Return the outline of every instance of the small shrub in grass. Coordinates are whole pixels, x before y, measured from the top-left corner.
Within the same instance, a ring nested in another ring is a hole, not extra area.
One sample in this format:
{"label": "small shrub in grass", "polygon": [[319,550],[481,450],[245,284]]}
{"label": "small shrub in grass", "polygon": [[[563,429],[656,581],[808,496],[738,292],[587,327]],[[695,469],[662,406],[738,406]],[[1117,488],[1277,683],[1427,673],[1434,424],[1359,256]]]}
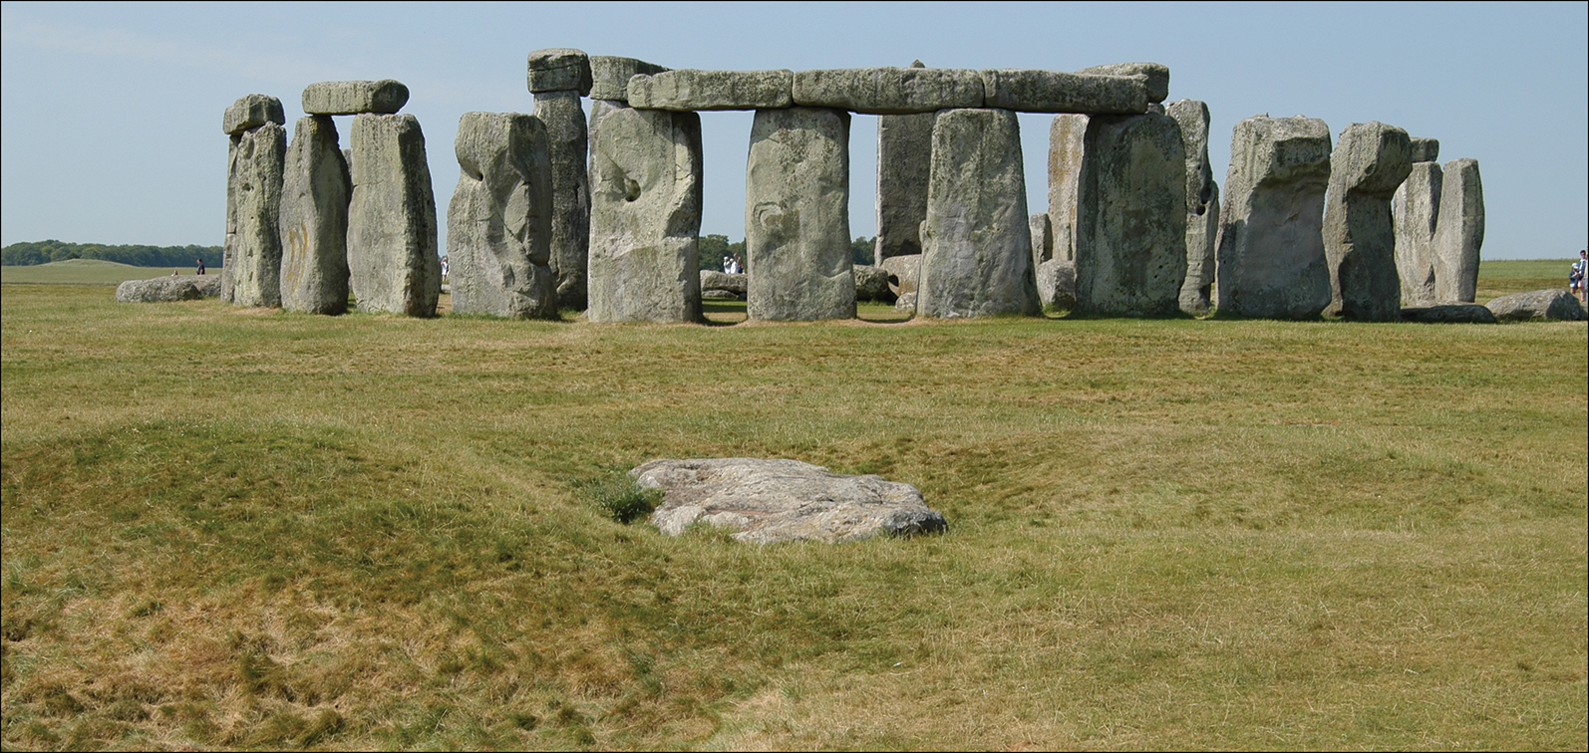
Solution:
{"label": "small shrub in grass", "polygon": [[583,501],[594,506],[608,517],[620,523],[626,524],[650,514],[663,499],[661,490],[641,488],[625,471],[619,470],[598,477],[575,481],[573,486],[576,493]]}

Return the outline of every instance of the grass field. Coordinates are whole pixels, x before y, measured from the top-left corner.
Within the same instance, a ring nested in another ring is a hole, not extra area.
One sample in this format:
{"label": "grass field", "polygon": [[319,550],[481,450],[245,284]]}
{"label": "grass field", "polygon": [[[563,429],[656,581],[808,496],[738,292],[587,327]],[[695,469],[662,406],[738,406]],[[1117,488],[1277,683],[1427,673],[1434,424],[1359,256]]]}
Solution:
{"label": "grass field", "polygon": [[[175,267],[139,267],[102,260],[73,259],[34,266],[0,266],[0,284],[55,284],[116,285],[127,280],[169,276],[174,271],[184,275],[192,275],[196,270],[193,266]],[[210,272],[220,274],[218,269]]]}
{"label": "grass field", "polygon": [[[509,322],[469,317],[316,316],[231,308],[214,301],[118,305],[104,286],[8,285],[0,295],[1,738],[6,748],[595,748],[1582,749],[1589,744],[1589,510],[1589,329],[1582,323],[1443,325],[1146,320],[768,324],[728,327]],[[946,535],[843,545],[746,546],[704,529],[677,539],[607,519],[576,493],[579,485],[657,457],[788,457],[914,484],[950,521]],[[1508,278],[1487,261],[1481,291],[1557,287],[1554,261]]]}

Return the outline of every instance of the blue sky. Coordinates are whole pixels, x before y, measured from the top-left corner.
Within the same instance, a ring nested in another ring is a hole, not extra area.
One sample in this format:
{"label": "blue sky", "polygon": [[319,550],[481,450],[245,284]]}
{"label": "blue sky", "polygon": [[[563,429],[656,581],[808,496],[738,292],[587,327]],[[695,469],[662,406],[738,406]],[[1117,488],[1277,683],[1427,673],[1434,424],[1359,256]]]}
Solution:
{"label": "blue sky", "polygon": [[[1170,99],[1204,99],[1212,112],[1210,156],[1222,186],[1234,123],[1255,114],[1321,117],[1336,135],[1350,123],[1377,120],[1441,141],[1441,161],[1468,156],[1480,161],[1487,211],[1484,258],[1567,258],[1589,241],[1589,3],[1415,4],[862,3],[186,4],[6,3],[0,6],[0,244],[51,238],[79,242],[220,245],[223,234],[226,144],[219,127],[225,106],[246,93],[281,97],[290,121],[299,117],[302,87],[320,80],[396,78],[410,86],[408,106],[424,127],[438,207],[443,214],[459,174],[452,146],[459,117],[468,110],[531,112],[533,100],[525,87],[525,55],[542,47],[574,47],[596,54],[632,56],[675,68],[793,69],[907,65],[916,58],[933,67],[1025,67],[1067,71],[1112,62],[1155,61],[1171,67]],[[702,232],[743,237],[744,172],[751,113],[703,113],[706,203]],[[874,235],[876,118],[856,115],[851,126],[851,235]],[[1048,115],[1021,115],[1030,211],[1045,209]]]}

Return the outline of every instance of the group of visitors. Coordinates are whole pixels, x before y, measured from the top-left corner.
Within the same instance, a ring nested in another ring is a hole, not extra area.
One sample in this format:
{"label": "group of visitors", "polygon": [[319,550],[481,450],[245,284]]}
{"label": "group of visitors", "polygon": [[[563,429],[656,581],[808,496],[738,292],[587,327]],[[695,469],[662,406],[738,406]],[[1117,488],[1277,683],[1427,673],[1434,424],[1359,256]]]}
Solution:
{"label": "group of visitors", "polygon": [[742,261],[738,255],[729,256],[725,254],[722,264],[723,272],[730,274],[744,274],[744,266]]}

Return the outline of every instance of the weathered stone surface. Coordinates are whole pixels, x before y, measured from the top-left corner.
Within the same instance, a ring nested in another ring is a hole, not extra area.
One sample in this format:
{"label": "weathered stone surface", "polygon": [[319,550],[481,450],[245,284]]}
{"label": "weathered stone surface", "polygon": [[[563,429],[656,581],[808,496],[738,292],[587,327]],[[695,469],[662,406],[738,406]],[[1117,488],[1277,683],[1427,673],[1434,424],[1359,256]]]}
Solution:
{"label": "weathered stone surface", "polygon": [[1432,138],[1425,138],[1413,137],[1411,141],[1411,158],[1413,163],[1428,162],[1434,162],[1438,160],[1439,148],[1439,140]]}
{"label": "weathered stone surface", "polygon": [[595,100],[592,105],[592,133],[590,163],[591,211],[589,306],[587,317],[590,322],[652,321],[693,322],[700,320],[700,279],[697,256],[702,200],[702,152],[699,114],[637,109],[611,101]]}
{"label": "weathered stone surface", "polygon": [[719,289],[702,289],[700,298],[703,300],[740,300],[743,295],[729,290]]}
{"label": "weathered stone surface", "polygon": [[906,68],[887,67],[798,71],[793,78],[793,102],[800,106],[837,108],[862,113],[896,115],[933,112],[941,109],[981,107],[984,95],[982,79],[977,71],[918,67]]}
{"label": "weathered stone surface", "polygon": [[408,101],[410,94],[407,86],[395,80],[387,79],[375,81],[337,81],[314,83],[305,88],[302,95],[302,109],[310,115],[348,115],[364,113],[379,114],[392,114],[398,112]]}
{"label": "weathered stone surface", "polygon": [[1045,213],[1036,213],[1029,217],[1029,229],[1032,240],[1034,269],[1043,262],[1053,258],[1054,251],[1052,225],[1049,215]]}
{"label": "weathered stone surface", "polygon": [[920,264],[922,258],[920,253],[886,258],[880,265],[888,276],[890,290],[897,297],[915,293],[918,287]]}
{"label": "weathered stone surface", "polygon": [[593,83],[592,68],[589,57],[585,52],[576,49],[552,48],[530,52],[527,59],[527,85],[530,92],[535,93],[558,91],[574,91],[583,97],[591,92]]}
{"label": "weathered stone surface", "polygon": [[461,173],[447,213],[449,271],[452,312],[524,319],[556,319],[558,314],[555,278],[549,267],[552,204],[548,145],[544,125],[535,117],[517,113],[468,112],[461,116],[454,147]]}
{"label": "weathered stone surface", "polygon": [[1094,116],[1089,119],[1079,187],[1076,244],[1076,311],[1083,314],[1117,316],[1165,316],[1179,312],[1179,296],[1187,272],[1185,153],[1177,120],[1165,114],[1148,113],[1128,116]]}
{"label": "weathered stone surface", "polygon": [[330,115],[300,117],[287,154],[280,223],[283,252],[280,281],[281,305],[286,310],[332,315],[345,313],[349,295],[349,272],[346,244],[349,206],[352,190],[351,178],[338,143],[338,134]]}
{"label": "weathered stone surface", "polygon": [[905,536],[945,531],[948,527],[941,513],[927,507],[918,490],[912,485],[888,481],[876,475],[848,476],[831,473],[825,468],[794,460],[774,459],[726,458],[720,459],[652,460],[629,472],[641,487],[663,490],[664,502],[652,513],[651,520],[664,534],[676,536],[697,522],[733,529],[736,540],[758,543],[810,540],[838,543],[884,535]]}
{"label": "weathered stone surface", "polygon": [[1045,308],[1059,310],[1073,310],[1076,306],[1076,267],[1074,262],[1057,259],[1050,259],[1037,266],[1036,281],[1040,302]]}
{"label": "weathered stone surface", "polygon": [[1323,232],[1332,288],[1332,302],[1326,312],[1362,321],[1400,321],[1400,285],[1395,260],[1395,236],[1391,208],[1392,196],[1411,170],[1411,141],[1404,130],[1375,121],[1352,124],[1342,131],[1331,155],[1331,170]]}
{"label": "weathered stone surface", "polygon": [[1407,307],[1400,309],[1401,319],[1405,321],[1425,323],[1496,323],[1498,317],[1488,308],[1476,304],[1463,303],[1459,304],[1439,304],[1423,306]]}
{"label": "weathered stone surface", "polygon": [[757,111],[753,122],[747,167],[746,230],[746,259],[748,275],[747,317],[762,320],[809,320],[855,317],[855,287],[849,243],[849,164],[848,151],[850,114],[841,110],[799,107]]}
{"label": "weathered stone surface", "polygon": [[631,77],[628,84],[628,103],[637,109],[659,109],[676,111],[721,110],[742,110],[784,108],[793,106],[792,89],[793,72],[788,70],[746,71],[721,71],[681,69]]}
{"label": "weathered stone surface", "polygon": [[700,272],[700,287],[702,291],[711,290],[729,291],[741,297],[747,293],[748,275],[740,273],[728,273],[703,268]]}
{"label": "weathered stone surface", "polygon": [[1419,161],[1412,164],[1408,177],[1396,191],[1391,205],[1395,234],[1395,258],[1403,306],[1416,306],[1437,302],[1434,238],[1443,181],[1443,173],[1440,164],[1430,161]]}
{"label": "weathered stone surface", "polygon": [[1478,161],[1473,159],[1457,159],[1445,163],[1433,245],[1436,263],[1436,296],[1440,302],[1471,302],[1475,300],[1476,285],[1485,226],[1485,215]]}
{"label": "weathered stone surface", "polygon": [[1142,82],[1146,89],[1148,101],[1154,103],[1161,103],[1167,99],[1169,86],[1170,74],[1168,67],[1157,63],[1141,62],[1139,63],[1122,63],[1094,66],[1076,71],[1077,74],[1119,76],[1134,78]]}
{"label": "weathered stone surface", "polygon": [[587,168],[589,134],[582,104],[578,92],[565,90],[535,94],[534,116],[545,126],[550,160],[552,201],[550,261],[549,266],[555,276],[559,306],[581,310],[587,306],[588,286],[587,280],[590,237],[590,192]]}
{"label": "weathered stone surface", "polygon": [[1088,115],[1072,114],[1055,115],[1050,127],[1050,143],[1048,165],[1048,212],[1053,233],[1053,253],[1051,258],[1073,262],[1075,258],[1076,214],[1079,199],[1078,192],[1088,119]]}
{"label": "weathered stone surface", "polygon": [[1328,126],[1321,120],[1302,117],[1274,118],[1263,116],[1240,120],[1233,132],[1230,164],[1225,185],[1217,254],[1216,307],[1220,312],[1243,316],[1299,319],[1317,317],[1331,302],[1331,286],[1322,233],[1323,206],[1329,175],[1331,140]]}
{"label": "weathered stone surface", "polygon": [[240,306],[271,307],[280,305],[280,272],[282,249],[279,227],[279,215],[283,187],[286,140],[286,129],[273,122],[231,136],[228,194],[228,234],[225,244],[226,260],[223,267],[222,299]]}
{"label": "weathered stone surface", "polygon": [[413,114],[359,114],[354,117],[349,140],[354,156],[351,167],[353,189],[348,221],[348,257],[351,290],[360,311],[397,313],[423,317],[435,316],[441,282],[434,197],[421,128]]}
{"label": "weathered stone surface", "polygon": [[1035,285],[1018,120],[1013,111],[992,109],[962,109],[940,112],[934,128],[927,217],[922,230],[924,250],[920,269],[917,308],[919,314],[939,318],[978,317],[1006,314],[1040,315],[1041,309]]}
{"label": "weathered stone surface", "polygon": [[1206,103],[1194,100],[1180,100],[1165,107],[1166,114],[1175,119],[1181,129],[1186,168],[1186,233],[1187,271],[1179,297],[1179,306],[1183,312],[1194,315],[1207,314],[1211,306],[1211,290],[1215,269],[1215,247],[1218,225],[1218,186],[1214,180],[1208,153],[1208,145],[1210,116]]}
{"label": "weathered stone surface", "polygon": [[896,297],[890,289],[889,274],[883,267],[867,265],[854,265],[853,270],[854,275],[855,295],[857,301],[871,301],[889,303],[895,302]]}
{"label": "weathered stone surface", "polygon": [[200,299],[206,295],[205,289],[215,290],[210,295],[218,294],[218,287],[214,283],[219,281],[219,277],[212,275],[184,275],[180,276],[159,277],[145,280],[129,280],[118,284],[115,293],[115,299],[119,302],[168,302]]}
{"label": "weathered stone surface", "polygon": [[907,311],[912,313],[916,312],[918,295],[916,291],[911,291],[901,295],[896,300],[894,307],[896,311]]}
{"label": "weathered stone surface", "polygon": [[1145,81],[1138,77],[1081,74],[1041,70],[1015,69],[991,69],[981,71],[986,107],[1029,112],[1057,113],[1134,114],[1147,112],[1149,102]]}
{"label": "weathered stone surface", "polygon": [[1582,303],[1567,289],[1547,289],[1513,294],[1493,299],[1485,305],[1499,321],[1522,321],[1534,319],[1573,321],[1585,321],[1586,313]]}
{"label": "weathered stone surface", "polygon": [[920,223],[925,219],[928,183],[931,161],[931,139],[935,113],[878,116],[878,148],[876,200],[877,228],[873,259],[879,264],[891,257],[921,253]]}
{"label": "weathered stone surface", "polygon": [[632,58],[613,56],[590,56],[589,63],[592,76],[592,85],[588,93],[591,98],[628,103],[628,82],[635,75],[648,75],[668,71],[667,67]]}
{"label": "weathered stone surface", "polygon": [[267,123],[273,123],[284,126],[285,120],[283,106],[278,98],[261,94],[249,94],[237,100],[225,110],[223,117],[223,132],[229,135],[235,135],[249,129],[256,128]]}

